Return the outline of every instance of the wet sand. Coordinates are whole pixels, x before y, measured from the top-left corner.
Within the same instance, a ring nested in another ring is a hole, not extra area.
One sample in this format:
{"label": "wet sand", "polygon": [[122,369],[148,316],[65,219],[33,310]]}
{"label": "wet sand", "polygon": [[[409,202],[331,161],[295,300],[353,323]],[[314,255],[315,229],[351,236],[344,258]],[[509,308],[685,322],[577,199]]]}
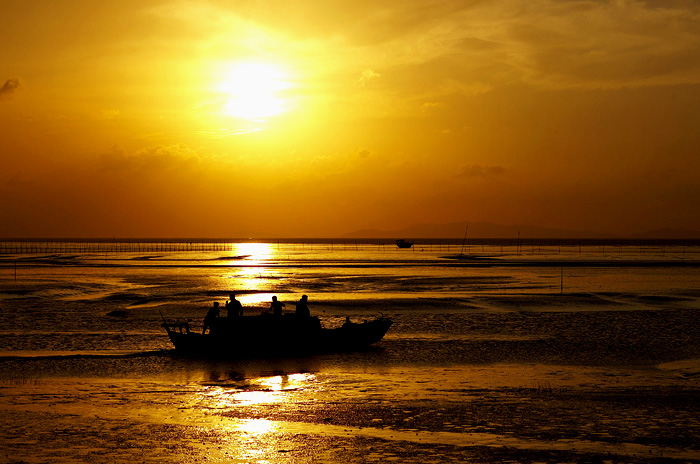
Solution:
{"label": "wet sand", "polygon": [[[521,262],[489,267],[414,262],[418,253],[396,263],[344,260],[298,268],[293,265],[162,265],[167,255],[85,266],[80,255],[69,260],[72,264],[35,263],[16,281],[5,272],[0,279],[0,463],[225,462],[285,463],[406,462],[601,462],[700,462],[700,293],[697,265],[656,265],[646,257],[638,267],[597,266],[593,259],[581,266],[529,265]],[[161,318],[201,320],[212,300],[223,301],[232,287],[238,289],[249,313],[258,312],[274,292],[290,305],[303,293],[311,295],[311,310],[327,325],[341,324],[347,314],[357,321],[382,312],[396,322],[377,349],[359,353],[261,361],[201,361],[177,358],[160,326]]]}
{"label": "wet sand", "polygon": [[264,372],[269,369],[305,370],[290,364],[202,363],[195,367],[167,357],[159,360],[173,369],[156,377],[128,378],[105,377],[35,379],[2,383],[2,462],[210,462],[683,462],[700,461],[700,378],[680,376],[670,369],[607,369],[544,365],[489,365],[422,368],[400,367],[352,367],[333,356],[310,361],[311,372],[291,374]]}
{"label": "wet sand", "polygon": [[[376,351],[300,359],[252,361],[201,361],[181,359],[166,350],[126,357],[120,354],[52,357],[3,358],[0,376],[0,462],[218,462],[417,462],[700,462],[700,358],[697,354],[700,323],[687,323],[698,302],[692,298],[645,298],[630,294],[576,294],[545,297],[528,295],[486,296],[464,300],[385,301],[368,304],[354,318],[372,314],[380,307],[397,321]],[[347,312],[347,303],[330,300],[315,307],[331,325]],[[642,330],[653,331],[652,337],[639,336]]]}

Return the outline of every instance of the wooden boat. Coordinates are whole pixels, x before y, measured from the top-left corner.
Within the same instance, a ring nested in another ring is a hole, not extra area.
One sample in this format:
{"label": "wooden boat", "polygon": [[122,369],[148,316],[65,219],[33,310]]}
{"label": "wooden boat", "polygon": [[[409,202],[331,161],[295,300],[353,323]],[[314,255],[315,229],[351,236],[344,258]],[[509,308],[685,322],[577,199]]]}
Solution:
{"label": "wooden boat", "polygon": [[205,334],[192,330],[187,322],[162,323],[178,354],[193,357],[243,359],[278,357],[293,357],[324,353],[356,351],[366,349],[381,340],[392,324],[392,320],[383,316],[360,323],[354,323],[347,320],[342,326],[335,328],[323,328],[318,317],[300,318],[292,314],[277,316],[265,314],[257,316],[227,317],[218,318],[212,322],[209,332]]}
{"label": "wooden boat", "polygon": [[414,242],[405,240],[406,239],[398,239],[400,240],[396,240],[396,243],[399,248],[410,248],[413,246]]}

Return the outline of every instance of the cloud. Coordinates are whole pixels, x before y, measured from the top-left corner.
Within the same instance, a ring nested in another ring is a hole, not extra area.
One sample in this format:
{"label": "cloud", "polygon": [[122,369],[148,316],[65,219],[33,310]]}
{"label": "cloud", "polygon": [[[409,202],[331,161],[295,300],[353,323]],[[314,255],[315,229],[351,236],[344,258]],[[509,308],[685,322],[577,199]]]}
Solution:
{"label": "cloud", "polygon": [[368,70],[363,71],[358,81],[361,86],[365,86],[371,79],[377,78],[381,76],[381,74],[374,71],[370,69],[366,69]]}
{"label": "cloud", "polygon": [[120,114],[119,110],[108,109],[104,109],[99,112],[97,117],[101,119],[111,120],[115,120],[119,118]]}
{"label": "cloud", "polygon": [[128,154],[122,149],[116,147],[112,148],[109,152],[101,154],[98,159],[98,165],[101,170],[110,171],[153,172],[164,172],[176,170],[183,168],[188,169],[197,164],[201,161],[201,156],[189,147],[181,145],[175,145],[173,146],[162,146],[150,147],[136,152],[132,154]]}
{"label": "cloud", "polygon": [[0,88],[0,98],[9,98],[9,96],[18,90],[21,86],[20,80],[17,78],[12,78],[7,80],[6,80],[4,84]]}
{"label": "cloud", "polygon": [[[432,95],[451,93],[479,94],[496,86],[522,82],[542,88],[616,88],[700,83],[700,3],[683,1],[654,2],[629,0],[609,1],[587,0],[566,1],[548,0],[526,3],[516,0],[430,2],[417,0],[409,5],[403,4],[381,14],[369,15],[360,26],[347,31],[347,45],[365,59],[382,60],[382,68],[391,70],[391,80],[403,75],[407,85],[413,82],[419,92],[432,87]],[[373,74],[363,75],[359,82],[366,83]],[[372,31],[362,37],[355,31]]]}
{"label": "cloud", "polygon": [[437,109],[441,109],[445,107],[445,103],[443,102],[426,102],[421,105],[421,109],[424,111],[428,111]]}
{"label": "cloud", "polygon": [[503,166],[493,165],[478,165],[464,165],[456,175],[459,178],[483,178],[503,175],[507,171]]}
{"label": "cloud", "polygon": [[700,52],[700,4],[670,2],[664,7],[637,1],[560,3],[549,1],[515,19],[509,30],[510,39],[507,47],[518,51],[521,60],[519,65],[524,74],[524,80],[544,86],[563,87],[616,87],[695,83],[700,82],[700,65],[696,58]]}
{"label": "cloud", "polygon": [[[379,77],[385,88],[399,89],[384,99],[410,98],[421,101],[442,101],[448,95],[479,95],[500,87],[523,83],[542,89],[603,89],[700,83],[700,2],[681,0],[542,0],[524,3],[520,0],[414,0],[409,3],[329,0],[322,8],[310,7],[311,3],[272,1],[265,14],[231,4],[226,8],[219,2],[200,2],[177,0],[177,8],[168,3],[150,10],[166,21],[184,23],[177,46],[198,47],[223,59],[233,53],[268,57],[285,56],[292,62],[304,63],[299,69],[312,68],[316,70],[304,78],[316,85],[327,79],[346,84],[345,75],[362,87],[371,85]],[[381,66],[382,74],[366,66]]]}

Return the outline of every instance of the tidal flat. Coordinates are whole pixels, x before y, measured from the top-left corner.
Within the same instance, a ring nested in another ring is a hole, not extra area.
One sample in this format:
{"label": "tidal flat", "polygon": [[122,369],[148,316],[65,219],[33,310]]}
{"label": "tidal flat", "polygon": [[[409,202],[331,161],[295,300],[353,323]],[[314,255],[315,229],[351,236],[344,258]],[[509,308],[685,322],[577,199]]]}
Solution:
{"label": "tidal flat", "polygon": [[[237,250],[222,253],[141,255],[74,255],[66,259],[4,255],[0,265],[0,463],[205,462],[416,462],[700,462],[700,273],[690,252],[652,257],[645,251],[642,265],[599,266],[595,263],[615,261],[618,256],[564,256],[583,262],[576,266],[533,266],[532,261],[555,263],[561,255],[492,257],[520,263],[475,267],[440,258],[444,250],[404,253],[375,247],[336,249],[256,244],[258,255]],[[212,301],[224,301],[231,290],[239,291],[248,315],[260,313],[273,293],[288,304],[289,311],[301,294],[309,294],[311,311],[327,325],[341,324],[347,314],[357,321],[382,312],[395,321],[387,336],[371,351],[300,358],[204,360],[178,357],[160,325],[162,317],[199,323]],[[634,253],[625,253],[625,261],[634,260]],[[20,262],[15,280],[13,263]]]}

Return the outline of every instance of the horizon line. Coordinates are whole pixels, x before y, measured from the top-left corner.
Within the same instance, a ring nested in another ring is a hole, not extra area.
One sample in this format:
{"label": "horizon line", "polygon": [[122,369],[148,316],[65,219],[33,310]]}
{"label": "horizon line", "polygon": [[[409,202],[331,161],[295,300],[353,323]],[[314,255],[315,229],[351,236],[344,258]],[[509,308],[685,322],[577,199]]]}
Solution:
{"label": "horizon line", "polygon": [[581,242],[601,241],[616,242],[624,241],[635,242],[672,241],[695,241],[700,243],[700,237],[644,237],[622,236],[580,237],[469,237],[406,237],[350,237],[344,236],[322,237],[116,237],[0,237],[0,242],[76,242],[80,241],[89,242],[147,242],[151,243],[164,242],[238,243],[243,242],[283,242],[294,243],[320,241],[335,241],[351,243],[367,241],[385,241],[393,243],[397,240],[402,239],[416,242],[425,241],[456,241],[460,242],[481,241],[538,241]]}

